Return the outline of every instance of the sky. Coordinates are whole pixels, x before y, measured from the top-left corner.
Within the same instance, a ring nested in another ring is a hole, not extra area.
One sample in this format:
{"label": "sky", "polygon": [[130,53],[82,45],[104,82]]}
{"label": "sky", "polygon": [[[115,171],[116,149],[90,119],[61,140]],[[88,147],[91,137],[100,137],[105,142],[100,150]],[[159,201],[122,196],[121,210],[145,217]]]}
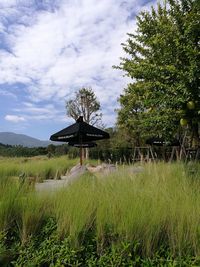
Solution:
{"label": "sky", "polygon": [[91,87],[95,93],[101,105],[102,118],[103,124],[107,127],[115,126],[117,115],[116,110],[119,106],[118,99],[128,82],[123,72],[112,68],[113,65],[119,65],[121,57],[126,56],[121,45],[128,38],[127,33],[133,33],[136,29],[136,17],[141,11],[148,10],[155,4],[155,0],[0,0],[0,132],[12,132],[24,134],[43,140],[48,140],[50,135],[75,122],[66,115],[65,102],[74,98],[76,91],[83,87]]}

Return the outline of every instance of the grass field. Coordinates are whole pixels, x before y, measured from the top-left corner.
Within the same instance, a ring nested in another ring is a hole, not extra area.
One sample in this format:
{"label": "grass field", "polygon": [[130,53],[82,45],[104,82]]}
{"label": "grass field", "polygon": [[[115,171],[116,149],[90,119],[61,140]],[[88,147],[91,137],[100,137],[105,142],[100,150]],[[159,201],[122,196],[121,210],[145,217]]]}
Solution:
{"label": "grass field", "polygon": [[41,181],[45,179],[54,179],[59,178],[60,175],[62,175],[73,166],[78,163],[78,159],[72,160],[67,158],[67,156],[63,156],[58,158],[50,158],[50,159],[45,156],[40,156],[42,157],[24,158],[0,158],[0,177],[17,176],[22,175],[20,174],[25,174],[26,177],[34,177],[39,181]]}
{"label": "grass field", "polygon": [[[118,171],[106,176],[88,174],[84,175],[77,181],[62,190],[49,194],[37,193],[25,183],[22,187],[11,176],[18,175],[21,170],[31,175],[37,175],[45,178],[49,168],[52,174],[61,169],[64,171],[76,161],[67,162],[65,158],[41,160],[34,159],[25,162],[21,159],[8,163],[9,160],[2,160],[0,187],[0,250],[0,263],[5,260],[6,253],[10,251],[14,265],[7,266],[199,266],[200,252],[200,181],[198,164],[189,167],[181,163],[153,163],[144,165],[144,171],[134,174],[132,166],[120,167]],[[20,252],[11,254],[14,250]]]}

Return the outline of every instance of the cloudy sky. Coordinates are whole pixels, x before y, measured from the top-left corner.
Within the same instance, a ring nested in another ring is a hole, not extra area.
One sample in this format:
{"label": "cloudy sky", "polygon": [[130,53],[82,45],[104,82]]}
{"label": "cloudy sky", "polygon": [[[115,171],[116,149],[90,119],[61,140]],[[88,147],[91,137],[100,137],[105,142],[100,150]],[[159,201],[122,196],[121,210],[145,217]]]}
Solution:
{"label": "cloudy sky", "polygon": [[10,131],[29,135],[40,139],[47,140],[51,134],[71,124],[74,121],[66,116],[65,101],[74,98],[74,92],[83,87],[92,87],[101,104],[103,116],[103,123],[108,127],[113,126],[116,120],[116,114],[114,110],[118,107],[117,99],[128,81],[121,72],[112,68],[113,65],[119,65],[119,58],[124,55],[121,45],[127,38],[126,32],[133,32],[136,28],[135,16],[143,10],[149,10],[150,6],[155,4],[155,0],[0,0],[0,132]]}

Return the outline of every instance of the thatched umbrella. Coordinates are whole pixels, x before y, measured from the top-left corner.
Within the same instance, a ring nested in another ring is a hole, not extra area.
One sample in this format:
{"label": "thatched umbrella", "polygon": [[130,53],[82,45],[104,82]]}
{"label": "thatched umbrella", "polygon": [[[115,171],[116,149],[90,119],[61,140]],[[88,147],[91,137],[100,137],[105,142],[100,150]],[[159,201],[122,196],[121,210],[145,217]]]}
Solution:
{"label": "thatched umbrella", "polygon": [[94,144],[96,143],[91,143],[92,141],[106,139],[110,138],[109,134],[108,133],[89,124],[83,121],[83,117],[81,116],[80,116],[75,123],[66,128],[62,129],[62,130],[52,135],[51,134],[50,140],[55,141],[64,142],[68,142],[70,146],[71,145],[78,147],[80,147],[80,163],[82,166],[82,148],[85,147],[94,147],[95,145]]}

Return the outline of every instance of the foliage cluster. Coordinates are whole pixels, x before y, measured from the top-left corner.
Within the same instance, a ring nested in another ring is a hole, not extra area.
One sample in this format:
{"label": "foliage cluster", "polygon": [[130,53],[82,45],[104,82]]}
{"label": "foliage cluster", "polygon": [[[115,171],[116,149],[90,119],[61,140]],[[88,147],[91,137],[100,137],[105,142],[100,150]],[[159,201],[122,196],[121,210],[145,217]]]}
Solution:
{"label": "foliage cluster", "polygon": [[17,146],[5,145],[0,143],[0,156],[9,157],[31,157],[40,155],[44,155],[47,154],[47,149],[44,147],[40,147],[32,148],[24,147],[19,145]]}
{"label": "foliage cluster", "polygon": [[46,147],[26,147],[19,145],[14,146],[10,145],[5,145],[0,143],[0,156],[7,157],[31,157],[44,155],[48,155],[49,157],[54,156],[58,156],[65,155],[67,154],[69,150],[69,146],[65,144],[59,145],[57,145],[51,144]]}
{"label": "foliage cluster", "polygon": [[118,113],[118,123],[122,128],[126,128],[129,135],[135,138],[135,142],[138,146],[144,137],[151,135],[161,135],[168,139],[173,138],[176,134],[180,135],[182,130],[179,126],[180,119],[187,124],[192,139],[199,144],[199,139],[198,124],[200,120],[200,96],[199,92],[200,84],[200,12],[200,7],[199,0],[168,0],[163,5],[158,4],[156,9],[152,7],[151,11],[143,12],[137,17],[137,30],[134,34],[130,33],[127,42],[122,45],[128,57],[122,58],[120,67],[131,80],[120,99],[121,108]]}
{"label": "foliage cluster", "polygon": [[90,125],[100,124],[101,122],[102,113],[100,113],[100,102],[98,101],[96,96],[92,88],[86,88],[84,87],[75,93],[75,98],[68,101],[66,101],[66,107],[67,115],[71,117],[76,120],[77,120],[79,116],[83,116],[84,121],[87,123],[92,124]]}
{"label": "foliage cluster", "polygon": [[[67,145],[56,146],[52,144],[46,148],[40,147],[42,148],[30,148],[19,146],[0,145],[0,156],[7,157],[18,157],[20,162],[20,157],[27,157],[27,161],[31,161],[31,157],[39,156],[43,155],[49,157],[47,158],[52,158],[64,155],[70,159],[74,159],[78,158],[80,153],[78,148],[70,147]],[[89,150],[89,155],[91,159],[100,160],[106,162],[132,162],[133,158],[133,149],[130,149],[130,142],[128,148],[126,143],[120,143],[116,134],[111,134],[111,140],[102,141],[98,142],[98,146]],[[49,177],[46,174],[45,177]],[[53,175],[48,175],[51,176]]]}

